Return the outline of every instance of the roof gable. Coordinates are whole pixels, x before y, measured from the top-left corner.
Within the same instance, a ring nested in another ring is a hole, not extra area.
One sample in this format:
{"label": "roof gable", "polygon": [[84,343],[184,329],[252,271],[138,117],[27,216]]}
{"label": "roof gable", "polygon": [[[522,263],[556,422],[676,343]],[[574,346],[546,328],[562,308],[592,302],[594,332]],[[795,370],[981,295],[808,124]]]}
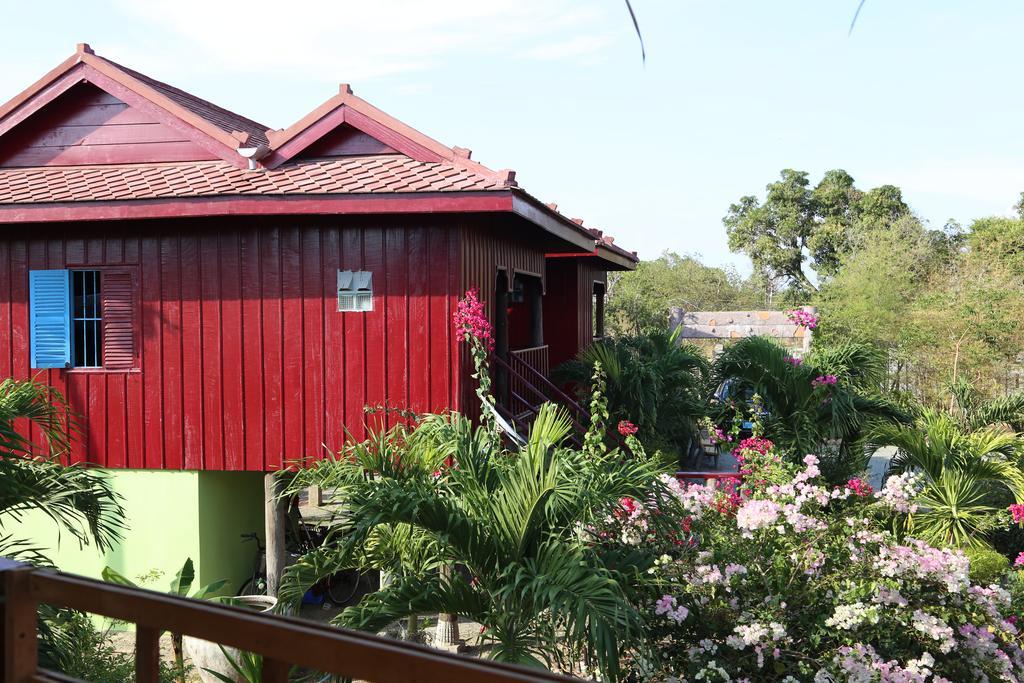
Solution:
{"label": "roof gable", "polygon": [[63,95],[85,81],[110,95],[118,101],[149,116],[152,120],[173,130],[211,155],[243,168],[248,163],[235,152],[240,146],[265,144],[264,126],[93,54],[88,45],[82,44],[74,55],[0,108],[0,142],[45,108],[52,111],[52,106],[66,103]]}
{"label": "roof gable", "polygon": [[349,156],[388,154],[398,154],[397,150],[362,131],[347,124],[342,124],[305,148],[294,158],[301,159],[316,159]]}
{"label": "roof gable", "polygon": [[88,83],[79,83],[42,108],[7,135],[0,138],[0,167],[74,166],[73,165],[212,160],[219,158],[189,139],[184,133],[160,122],[149,114],[134,108],[106,92]]}

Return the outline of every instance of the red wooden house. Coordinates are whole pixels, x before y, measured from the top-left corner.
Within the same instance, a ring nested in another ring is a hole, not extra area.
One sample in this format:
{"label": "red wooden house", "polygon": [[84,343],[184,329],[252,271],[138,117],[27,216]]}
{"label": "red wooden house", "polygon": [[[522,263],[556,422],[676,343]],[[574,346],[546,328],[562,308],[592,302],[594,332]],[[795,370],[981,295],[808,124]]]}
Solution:
{"label": "red wooden house", "polygon": [[369,404],[418,410],[471,409],[468,372],[450,320],[457,299],[467,288],[478,287],[498,330],[498,353],[530,364],[543,374],[600,335],[606,271],[633,268],[637,258],[522,190],[511,171],[494,171],[472,160],[469,150],[445,146],[375,108],[342,85],[338,93],[287,129],[274,130],[94,54],[85,46],[0,109],[0,376],[39,377],[63,391],[85,426],[70,458],[114,469],[274,471],[287,462],[340,446],[347,429],[360,436]]}

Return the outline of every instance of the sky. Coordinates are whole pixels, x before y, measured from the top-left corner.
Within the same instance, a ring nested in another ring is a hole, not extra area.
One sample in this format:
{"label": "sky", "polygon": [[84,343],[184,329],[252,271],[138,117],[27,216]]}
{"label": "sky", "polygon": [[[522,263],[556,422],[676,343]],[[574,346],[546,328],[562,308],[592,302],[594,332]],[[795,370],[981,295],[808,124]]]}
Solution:
{"label": "sky", "polygon": [[667,250],[698,255],[708,263],[750,270],[747,259],[729,251],[721,219],[740,196],[762,193],[783,167],[808,171],[814,183],[827,169],[844,168],[863,190],[885,183],[899,185],[915,213],[938,228],[951,218],[965,224],[979,215],[1008,214],[1024,186],[1024,88],[1020,88],[1020,36],[1024,23],[1024,3],[1001,0],[866,0],[851,35],[848,31],[859,0],[714,0],[632,0],[646,44],[646,64],[623,0],[375,0],[371,2],[348,0],[94,0],[6,3],[0,54],[0,102],[18,93],[86,42],[98,53],[275,128],[286,127],[350,82],[355,94],[444,143],[473,149],[473,158],[495,169],[512,168],[529,193],[616,237],[617,243],[650,259]]}

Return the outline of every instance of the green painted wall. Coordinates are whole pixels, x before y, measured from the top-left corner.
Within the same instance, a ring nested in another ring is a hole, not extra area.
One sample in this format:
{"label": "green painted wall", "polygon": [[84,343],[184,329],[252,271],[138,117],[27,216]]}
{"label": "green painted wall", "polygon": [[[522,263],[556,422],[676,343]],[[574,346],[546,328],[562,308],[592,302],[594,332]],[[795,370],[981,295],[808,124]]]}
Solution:
{"label": "green painted wall", "polygon": [[243,543],[239,534],[256,531],[263,537],[263,474],[256,472],[215,472],[139,470],[96,470],[110,479],[114,489],[122,496],[128,528],[121,543],[106,554],[101,554],[92,546],[80,547],[77,541],[66,534],[59,535],[52,521],[40,514],[27,515],[21,522],[5,524],[5,532],[43,547],[48,555],[62,570],[96,578],[107,564],[133,581],[156,570],[163,573],[161,577],[147,582],[147,587],[163,590],[188,556],[193,559],[197,576],[196,587],[221,578],[231,580],[223,592],[235,593],[251,572],[255,553],[252,543]]}

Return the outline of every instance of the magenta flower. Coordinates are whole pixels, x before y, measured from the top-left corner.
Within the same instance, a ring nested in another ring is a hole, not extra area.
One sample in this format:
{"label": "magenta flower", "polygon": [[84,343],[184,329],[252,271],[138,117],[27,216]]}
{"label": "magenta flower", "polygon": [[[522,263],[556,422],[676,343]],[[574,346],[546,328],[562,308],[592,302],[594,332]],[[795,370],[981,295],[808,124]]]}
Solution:
{"label": "magenta flower", "polygon": [[837,385],[837,377],[834,375],[822,375],[815,378],[812,382],[812,387],[816,388],[820,387]]}
{"label": "magenta flower", "polygon": [[1020,566],[1024,567],[1024,552],[1021,552],[1017,557],[1014,563],[1015,566]]}
{"label": "magenta flower", "polygon": [[1024,504],[1011,504],[1008,509],[1012,516],[1013,522],[1019,524],[1024,524]]}
{"label": "magenta flower", "polygon": [[638,427],[631,422],[626,420],[623,420],[618,423],[618,429],[619,433],[623,436],[627,436],[632,435],[637,433]]}
{"label": "magenta flower", "polygon": [[857,478],[853,478],[848,481],[846,487],[852,491],[857,497],[865,497],[871,494],[873,491],[872,487],[861,479]]}
{"label": "magenta flower", "polygon": [[479,300],[476,288],[474,288],[467,291],[463,298],[458,301],[457,308],[453,316],[453,320],[457,333],[461,333],[463,340],[468,341],[473,338],[479,339],[486,345],[489,350],[493,350],[494,346],[493,329],[486,315],[483,302]]}
{"label": "magenta flower", "polygon": [[788,355],[784,357],[784,361],[789,364],[793,366],[798,366],[802,365],[803,361],[802,359],[794,356],[788,356]]}
{"label": "magenta flower", "polygon": [[795,325],[811,330],[816,329],[818,322],[818,318],[811,312],[800,309],[786,310],[786,315]]}

